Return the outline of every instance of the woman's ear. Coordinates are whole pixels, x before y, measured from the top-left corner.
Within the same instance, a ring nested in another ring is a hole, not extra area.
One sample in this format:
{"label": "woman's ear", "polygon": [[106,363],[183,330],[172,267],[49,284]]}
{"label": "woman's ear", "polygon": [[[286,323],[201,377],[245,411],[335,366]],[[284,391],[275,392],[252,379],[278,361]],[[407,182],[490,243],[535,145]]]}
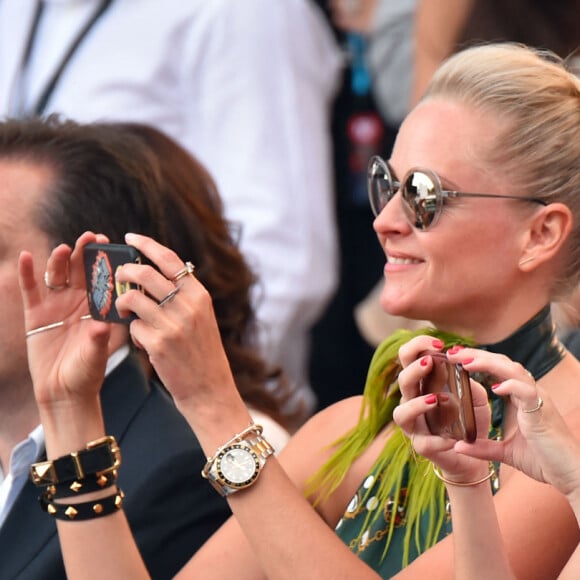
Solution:
{"label": "woman's ear", "polygon": [[553,259],[558,253],[566,241],[572,228],[573,220],[572,211],[563,203],[552,203],[544,207],[536,213],[529,227],[527,239],[524,244],[519,262],[519,266],[522,271],[529,271],[534,269],[537,265]]}

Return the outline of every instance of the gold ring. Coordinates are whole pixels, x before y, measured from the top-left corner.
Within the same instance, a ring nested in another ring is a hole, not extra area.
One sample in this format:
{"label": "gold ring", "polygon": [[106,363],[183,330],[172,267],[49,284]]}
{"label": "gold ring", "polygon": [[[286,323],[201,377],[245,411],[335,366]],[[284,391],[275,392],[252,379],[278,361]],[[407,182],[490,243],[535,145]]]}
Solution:
{"label": "gold ring", "polygon": [[64,285],[53,285],[49,283],[48,274],[47,270],[44,273],[44,283],[46,287],[50,290],[58,291],[68,287],[69,283],[67,279]]}
{"label": "gold ring", "polygon": [[539,396],[538,395],[537,403],[535,407],[531,409],[520,409],[525,413],[533,413],[540,410],[542,408],[543,404],[543,399]]}
{"label": "gold ring", "polygon": [[183,268],[178,271],[170,280],[174,284],[179,280],[184,277],[193,273],[195,269],[195,265],[188,261]]}

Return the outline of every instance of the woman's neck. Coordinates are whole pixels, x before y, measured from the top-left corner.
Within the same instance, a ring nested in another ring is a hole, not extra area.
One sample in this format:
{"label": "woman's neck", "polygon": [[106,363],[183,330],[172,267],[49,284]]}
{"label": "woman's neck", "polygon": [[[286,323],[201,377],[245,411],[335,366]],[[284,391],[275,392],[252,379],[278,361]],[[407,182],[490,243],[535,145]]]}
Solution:
{"label": "woman's neck", "polygon": [[504,354],[513,360],[523,365],[537,380],[543,376],[557,364],[561,361],[566,351],[556,336],[556,329],[551,317],[550,306],[548,303],[538,313],[503,340],[490,344],[483,344],[479,347],[492,352]]}

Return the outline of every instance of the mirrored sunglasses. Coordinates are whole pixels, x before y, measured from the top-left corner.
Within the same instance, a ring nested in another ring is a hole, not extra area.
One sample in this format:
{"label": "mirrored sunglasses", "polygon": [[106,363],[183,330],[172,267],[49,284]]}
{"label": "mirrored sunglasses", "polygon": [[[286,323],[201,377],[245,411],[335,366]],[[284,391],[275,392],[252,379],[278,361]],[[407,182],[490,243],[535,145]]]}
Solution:
{"label": "mirrored sunglasses", "polygon": [[402,181],[396,181],[387,162],[378,156],[373,156],[368,163],[367,181],[368,195],[373,214],[377,217],[399,190],[401,192],[402,206],[407,218],[413,227],[423,231],[436,224],[441,214],[446,199],[461,197],[500,198],[538,203],[545,206],[547,202],[539,198],[493,194],[475,193],[468,193],[443,189],[439,178],[435,172],[427,169],[412,169],[407,173]]}

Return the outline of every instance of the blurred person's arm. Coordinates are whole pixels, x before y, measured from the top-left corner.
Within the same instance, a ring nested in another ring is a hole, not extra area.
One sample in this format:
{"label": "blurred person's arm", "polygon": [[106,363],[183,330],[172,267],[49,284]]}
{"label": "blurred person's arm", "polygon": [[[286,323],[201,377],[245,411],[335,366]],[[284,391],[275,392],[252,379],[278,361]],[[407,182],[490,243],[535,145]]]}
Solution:
{"label": "blurred person's arm", "polygon": [[435,2],[434,0],[417,0],[415,24],[414,71],[411,93],[411,107],[415,106],[420,99],[433,74],[441,62],[454,51],[454,47],[476,0],[443,0]]}
{"label": "blurred person's arm", "polygon": [[373,95],[382,114],[388,122],[394,126],[398,126],[408,112],[413,78],[414,22],[417,0],[379,0],[373,27],[369,34],[368,61],[372,79]]}

